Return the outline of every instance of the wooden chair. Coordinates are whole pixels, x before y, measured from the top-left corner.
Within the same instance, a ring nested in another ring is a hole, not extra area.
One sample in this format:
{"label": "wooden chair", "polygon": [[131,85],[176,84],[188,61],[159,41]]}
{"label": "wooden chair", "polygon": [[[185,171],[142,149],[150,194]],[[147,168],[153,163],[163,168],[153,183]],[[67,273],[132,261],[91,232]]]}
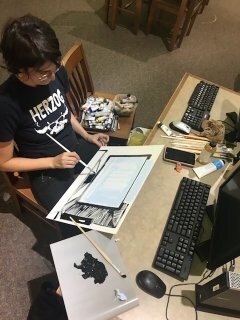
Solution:
{"label": "wooden chair", "polygon": [[[82,44],[78,43],[73,46],[64,56],[62,62],[65,67],[68,74],[70,85],[70,91],[67,97],[69,105],[71,108],[71,110],[78,120],[82,119],[81,118],[81,107],[86,101],[88,96],[93,95],[105,98],[112,100],[115,95],[108,93],[95,91],[92,79]],[[133,126],[135,114],[135,109],[129,117],[119,117],[118,121],[120,129],[113,132],[106,132],[110,137],[110,145],[123,145],[123,140],[127,141],[128,137]]]}
{"label": "wooden chair", "polygon": [[14,173],[10,172],[8,173],[4,172],[0,172],[1,173],[9,192],[15,201],[16,208],[17,210],[17,214],[22,214],[25,209],[29,212],[33,213],[35,215],[46,223],[55,228],[58,233],[60,233],[55,223],[50,221],[45,218],[48,213],[48,211],[38,203],[31,190],[30,184],[27,173],[21,173],[21,175],[16,172]]}
{"label": "wooden chair", "polygon": [[68,102],[72,112],[79,121],[81,118],[81,107],[86,101],[89,96],[92,95],[100,96],[105,98],[112,99],[114,98],[114,95],[107,93],[99,92],[95,92],[93,83],[87,61],[82,44],[78,43],[73,46],[65,55],[62,60],[62,63],[67,71],[70,85],[70,91],[67,96]]}
{"label": "wooden chair", "polygon": [[150,4],[149,12],[147,21],[146,30],[146,35],[151,31],[153,23],[156,19],[155,18],[156,13],[162,13],[161,19],[157,19],[159,22],[163,30],[161,34],[168,50],[171,51],[176,48],[180,47],[182,42],[185,35],[189,35],[197,15],[201,9],[201,7],[203,0],[152,0]]}
{"label": "wooden chair", "polygon": [[114,30],[116,28],[117,20],[118,15],[122,13],[127,15],[133,17],[133,31],[136,35],[137,33],[139,28],[141,15],[143,0],[129,0],[126,4],[126,1],[122,0],[105,0],[106,19],[105,17],[105,19],[110,28]]}

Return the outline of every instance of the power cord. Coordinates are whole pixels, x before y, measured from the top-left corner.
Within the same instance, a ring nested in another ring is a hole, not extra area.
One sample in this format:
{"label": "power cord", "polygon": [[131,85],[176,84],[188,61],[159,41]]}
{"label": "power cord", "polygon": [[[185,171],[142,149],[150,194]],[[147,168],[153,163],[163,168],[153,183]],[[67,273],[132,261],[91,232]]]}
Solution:
{"label": "power cord", "polygon": [[170,297],[179,297],[187,299],[192,305],[194,307],[195,313],[195,319],[198,320],[198,316],[197,309],[194,303],[190,298],[183,295],[171,294],[172,290],[176,287],[190,285],[195,285],[199,284],[206,279],[210,277],[214,274],[215,270],[211,271],[212,270],[206,270],[203,275],[202,279],[200,281],[196,283],[192,283],[178,284],[171,286],[171,287],[168,294],[164,294],[169,297],[168,298],[166,308],[165,314],[166,318],[166,320],[170,320],[168,317],[168,310],[170,299]]}
{"label": "power cord", "polygon": [[175,285],[170,288],[169,294],[164,294],[169,297],[168,298],[167,302],[166,311],[165,315],[167,320],[171,320],[168,317],[168,309],[170,298],[171,297],[178,297],[187,299],[192,305],[194,307],[195,313],[195,319],[198,320],[198,316],[196,307],[191,299],[183,295],[171,294],[172,289],[175,287],[182,285],[190,285],[195,283],[189,283],[187,284],[183,284]]}

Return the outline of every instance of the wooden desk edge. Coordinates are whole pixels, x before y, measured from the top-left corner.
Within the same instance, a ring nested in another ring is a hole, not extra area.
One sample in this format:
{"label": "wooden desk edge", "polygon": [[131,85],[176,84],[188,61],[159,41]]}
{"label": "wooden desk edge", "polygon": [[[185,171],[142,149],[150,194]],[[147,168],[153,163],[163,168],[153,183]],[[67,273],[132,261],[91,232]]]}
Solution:
{"label": "wooden desk edge", "polygon": [[240,95],[240,93],[225,87],[218,84],[216,84],[208,80],[202,78],[198,76],[194,75],[190,73],[185,73],[171,97],[167,104],[164,108],[156,122],[151,130],[151,131],[144,143],[144,145],[149,145],[153,139],[157,130],[159,130],[158,126],[157,125],[158,121],[163,121],[163,120],[170,109],[172,105],[177,97],[179,93],[186,81],[189,76],[199,80],[200,81],[204,81],[218,86],[223,89],[238,95]]}

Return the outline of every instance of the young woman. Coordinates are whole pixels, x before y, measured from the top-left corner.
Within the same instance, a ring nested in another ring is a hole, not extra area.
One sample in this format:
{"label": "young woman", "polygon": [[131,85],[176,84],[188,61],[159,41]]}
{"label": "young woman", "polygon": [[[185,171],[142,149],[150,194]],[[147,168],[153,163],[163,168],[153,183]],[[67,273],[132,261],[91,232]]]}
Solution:
{"label": "young woman", "polygon": [[[46,209],[51,210],[56,203],[68,188],[74,180],[74,174],[83,170],[79,163],[79,158],[87,163],[102,145],[106,145],[109,139],[107,135],[100,133],[93,135],[88,134],[71,113],[67,104],[66,95],[69,90],[69,85],[66,72],[61,63],[61,54],[58,40],[55,33],[48,23],[36,17],[30,15],[26,15],[19,18],[9,21],[3,29],[0,48],[7,70],[12,74],[0,87],[0,170],[9,172],[20,171],[28,171],[34,195]],[[54,138],[72,152],[64,152],[48,135]],[[14,147],[15,143],[16,143],[18,150],[16,155]]]}

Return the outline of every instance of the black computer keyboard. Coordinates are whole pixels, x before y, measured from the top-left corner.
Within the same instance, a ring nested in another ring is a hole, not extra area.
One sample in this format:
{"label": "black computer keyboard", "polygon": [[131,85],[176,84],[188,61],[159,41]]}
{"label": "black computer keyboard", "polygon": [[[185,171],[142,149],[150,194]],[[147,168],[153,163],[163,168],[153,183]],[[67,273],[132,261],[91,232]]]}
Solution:
{"label": "black computer keyboard", "polygon": [[153,262],[153,267],[185,280],[188,278],[195,248],[201,227],[210,189],[210,186],[201,182],[184,177],[181,181],[170,212],[162,237]]}
{"label": "black computer keyboard", "polygon": [[211,109],[214,102],[219,89],[219,87],[215,85],[207,83],[201,80],[196,86],[188,102],[188,105],[182,118],[182,122],[187,124],[193,129],[200,132],[203,131],[202,127],[202,123],[204,119],[209,119]]}

